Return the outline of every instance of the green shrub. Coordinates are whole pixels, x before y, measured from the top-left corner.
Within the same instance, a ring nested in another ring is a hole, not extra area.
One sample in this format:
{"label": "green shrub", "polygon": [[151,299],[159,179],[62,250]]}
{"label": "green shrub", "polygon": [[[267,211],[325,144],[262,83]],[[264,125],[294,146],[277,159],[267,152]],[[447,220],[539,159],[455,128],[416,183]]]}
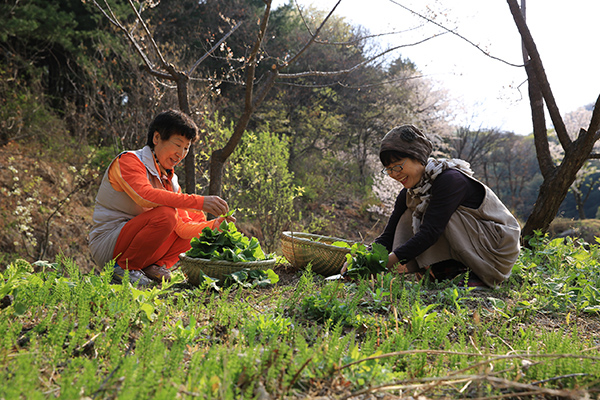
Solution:
{"label": "green shrub", "polygon": [[289,171],[287,163],[289,158],[288,141],[268,131],[263,131],[255,134],[248,131],[235,154],[229,168],[229,174],[231,178],[237,180],[237,184],[230,187],[236,187],[236,191],[231,191],[229,195],[229,201],[238,208],[242,216],[258,223],[263,237],[261,241],[267,252],[273,252],[279,244],[280,233],[287,228],[294,215],[293,203],[301,188],[293,185],[293,174]]}

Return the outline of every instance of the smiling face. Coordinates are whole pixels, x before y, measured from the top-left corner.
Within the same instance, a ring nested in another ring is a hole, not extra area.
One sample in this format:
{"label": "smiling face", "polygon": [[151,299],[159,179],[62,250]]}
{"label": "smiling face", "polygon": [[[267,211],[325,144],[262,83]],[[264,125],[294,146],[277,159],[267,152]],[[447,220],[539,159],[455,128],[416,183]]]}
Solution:
{"label": "smiling face", "polygon": [[155,132],[153,137],[154,149],[155,154],[158,161],[161,166],[166,169],[172,169],[180,162],[184,159],[187,154],[192,143],[192,141],[184,136],[179,134],[172,134],[167,140],[163,140],[158,132]]}
{"label": "smiling face", "polygon": [[425,166],[418,161],[410,157],[406,157],[394,161],[385,167],[387,169],[388,175],[403,185],[405,188],[410,189],[419,183],[425,171]]}

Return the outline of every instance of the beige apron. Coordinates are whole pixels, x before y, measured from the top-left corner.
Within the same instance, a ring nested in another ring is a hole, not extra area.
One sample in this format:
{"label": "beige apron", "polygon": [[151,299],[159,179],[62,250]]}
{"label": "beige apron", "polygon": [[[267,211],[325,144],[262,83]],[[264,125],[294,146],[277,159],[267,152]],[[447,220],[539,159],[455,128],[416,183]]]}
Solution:
{"label": "beige apron", "polygon": [[[470,176],[469,178],[483,185],[486,191],[484,199],[480,207],[476,209],[460,206],[452,216],[439,240],[421,254],[406,264],[407,273],[420,271],[435,263],[451,259],[458,260],[467,266],[489,286],[495,287],[509,277],[513,266],[519,256],[520,248],[520,226],[515,218],[490,188]],[[398,248],[414,235],[412,225],[412,215],[420,200],[407,194],[407,210],[401,217],[396,228],[393,248]]]}

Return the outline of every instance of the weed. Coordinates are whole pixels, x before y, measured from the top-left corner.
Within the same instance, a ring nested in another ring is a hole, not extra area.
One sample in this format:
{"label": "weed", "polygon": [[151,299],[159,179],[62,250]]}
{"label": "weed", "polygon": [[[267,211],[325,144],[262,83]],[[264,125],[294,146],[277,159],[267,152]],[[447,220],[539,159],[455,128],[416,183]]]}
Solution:
{"label": "weed", "polygon": [[[597,245],[583,246],[577,242],[541,240],[533,251],[523,251],[509,284],[503,289],[481,295],[449,285],[434,288],[387,273],[350,283],[326,281],[305,270],[294,289],[276,286],[261,289],[236,285],[216,291],[187,286],[177,273],[169,284],[140,290],[127,283],[112,286],[110,265],[98,274],[82,274],[72,261],[59,255],[54,263],[15,261],[0,276],[0,294],[9,299],[0,310],[0,362],[0,398],[176,398],[197,397],[227,399],[256,398],[266,393],[273,397],[315,397],[317,393],[360,396],[377,388],[397,395],[436,398],[508,396],[526,398],[525,387],[532,397],[595,389],[600,378],[600,355],[595,338],[586,333],[581,321],[594,321],[597,302]],[[541,317],[558,321],[557,328],[549,329],[533,323]]]}

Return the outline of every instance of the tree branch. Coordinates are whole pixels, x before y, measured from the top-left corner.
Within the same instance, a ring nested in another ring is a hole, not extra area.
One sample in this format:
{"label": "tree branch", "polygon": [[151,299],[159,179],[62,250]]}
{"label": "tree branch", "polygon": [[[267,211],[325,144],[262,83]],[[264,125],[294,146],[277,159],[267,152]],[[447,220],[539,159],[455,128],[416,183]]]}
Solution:
{"label": "tree branch", "polygon": [[148,65],[144,65],[144,67],[148,73],[155,77],[168,80],[175,81],[174,76],[170,73],[160,71],[152,69],[153,68],[148,67]]}
{"label": "tree branch", "polygon": [[196,62],[190,69],[187,74],[189,76],[193,75],[192,74],[199,65],[212,53],[232,34],[241,26],[242,22],[243,21],[240,21],[222,38],[207,52],[200,58],[196,61]]}
{"label": "tree branch", "polygon": [[401,31],[387,32],[376,34],[370,34],[358,37],[356,39],[343,42],[333,42],[324,40],[320,40],[316,39],[314,43],[318,44],[327,45],[335,45],[340,46],[355,45],[365,40],[379,37],[395,35],[405,33],[416,29],[421,28],[425,25],[422,25]]}
{"label": "tree branch", "polygon": [[292,74],[279,74],[283,78],[297,78],[311,76],[334,76],[338,75],[347,74],[377,59],[381,57],[386,54],[399,49],[400,48],[414,46],[425,42],[446,33],[439,33],[414,43],[408,44],[399,45],[388,49],[366,60],[359,63],[348,69],[343,70],[331,71],[311,71]]}
{"label": "tree branch", "polygon": [[423,25],[418,26],[414,27],[401,31],[388,32],[376,34],[362,36],[354,40],[343,42],[333,42],[318,40],[312,31],[305,18],[301,8],[299,6],[297,1],[295,1],[296,8],[308,33],[315,38],[314,42],[318,44],[331,45],[353,45],[367,39],[385,36],[398,34],[408,32],[423,27]]}
{"label": "tree branch", "polygon": [[[107,1],[104,0],[105,5],[110,13],[110,15],[98,4],[96,0],[92,0],[94,4],[100,11],[112,24],[123,32],[138,54],[142,59],[144,63],[147,70],[155,76],[159,77],[163,79],[175,80],[173,76],[169,75],[154,69],[154,64],[150,61],[145,53],[127,29],[119,22]],[[135,12],[139,15],[139,13]]]}
{"label": "tree branch", "polygon": [[543,177],[547,179],[554,173],[556,168],[550,151],[544,111],[543,97],[539,89],[538,82],[532,67],[529,63],[525,68],[529,82],[528,88],[532,118],[534,138],[534,143],[539,167]]}
{"label": "tree branch", "polygon": [[253,101],[252,107],[255,109],[263,102],[266,96],[270,90],[274,85],[278,76],[279,76],[279,72],[276,67],[267,73],[267,77],[266,81],[261,89],[257,93]]}
{"label": "tree branch", "polygon": [[596,101],[595,105],[587,132],[596,136],[595,141],[599,139],[600,137],[600,96],[599,96]]}
{"label": "tree branch", "polygon": [[289,60],[286,64],[287,65],[294,63],[311,45],[315,41],[323,27],[324,27],[329,18],[331,17],[335,10],[341,2],[341,0],[338,1],[325,18],[317,29],[314,34],[311,34],[311,38],[309,40],[297,54]]}
{"label": "tree branch", "polygon": [[311,88],[318,88],[331,87],[337,85],[345,88],[352,89],[362,89],[387,85],[392,84],[396,82],[417,79],[425,78],[427,75],[412,75],[414,76],[405,77],[383,81],[376,83],[356,85],[351,85],[345,84],[340,81],[337,81],[325,84],[298,84],[290,82],[278,82],[282,85],[290,86],[294,87]]}
{"label": "tree branch", "polygon": [[474,47],[488,57],[514,67],[523,67],[523,64],[517,64],[511,63],[498,57],[494,56],[490,54],[473,42],[467,38],[463,36],[457,32],[448,28],[417,12],[401,4],[394,0],[388,0],[391,2],[427,21],[452,34],[467,42],[469,44]]}
{"label": "tree branch", "polygon": [[265,10],[261,22],[258,35],[250,54],[247,65],[245,103],[243,113],[234,129],[234,132],[224,147],[216,152],[221,160],[226,160],[233,152],[240,141],[243,134],[247,126],[251,116],[258,104],[254,100],[254,83],[257,60],[257,55],[259,51],[266,33],[271,7],[271,0],[265,0]]}
{"label": "tree branch", "polygon": [[168,71],[170,66],[171,65],[167,64],[158,47],[145,22],[142,18],[140,14],[133,4],[132,0],[128,0],[128,1],[138,20],[141,24],[153,47],[162,64],[163,68],[164,68]]}
{"label": "tree branch", "polygon": [[146,63],[151,67],[150,61],[146,59],[145,55],[142,50],[138,47],[136,42],[131,36],[129,32],[118,20],[107,1],[105,0],[104,1],[110,15],[98,4],[96,0],[93,0],[94,5],[97,7],[100,12],[104,15],[107,20],[117,28],[123,31],[128,39],[134,46],[139,55],[141,56],[145,63]]}

